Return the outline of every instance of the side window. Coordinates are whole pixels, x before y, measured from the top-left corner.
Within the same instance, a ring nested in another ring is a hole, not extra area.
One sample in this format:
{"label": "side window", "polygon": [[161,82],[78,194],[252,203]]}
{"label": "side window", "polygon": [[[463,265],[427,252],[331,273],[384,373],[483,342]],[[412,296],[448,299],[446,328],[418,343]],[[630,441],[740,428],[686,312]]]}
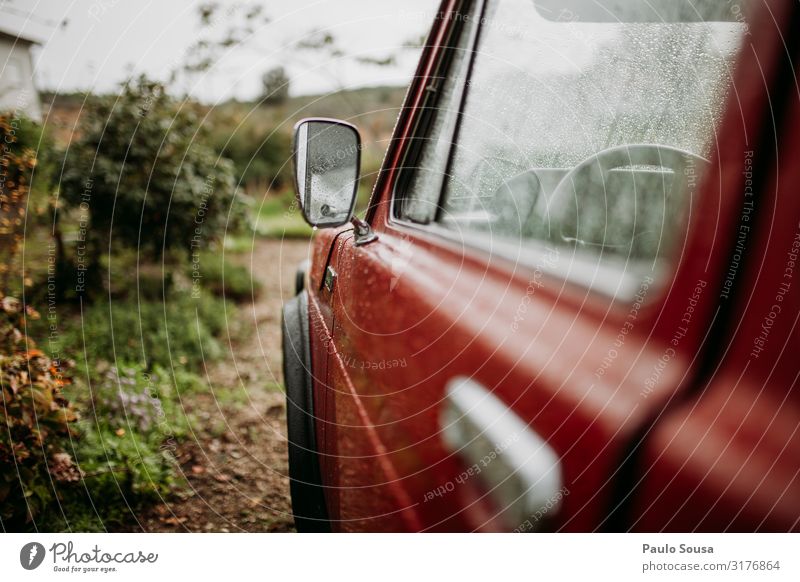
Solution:
{"label": "side window", "polygon": [[[443,227],[486,247],[513,246],[515,255],[557,248],[562,270],[593,285],[598,271],[638,274],[655,271],[685,234],[691,192],[706,168],[732,79],[734,59],[746,30],[741,11],[732,11],[727,0],[680,0],[644,2],[633,0],[487,0],[469,79],[459,77],[467,92],[458,120],[450,163],[443,169],[435,220]],[[436,190],[437,181],[421,172],[415,178]]]}

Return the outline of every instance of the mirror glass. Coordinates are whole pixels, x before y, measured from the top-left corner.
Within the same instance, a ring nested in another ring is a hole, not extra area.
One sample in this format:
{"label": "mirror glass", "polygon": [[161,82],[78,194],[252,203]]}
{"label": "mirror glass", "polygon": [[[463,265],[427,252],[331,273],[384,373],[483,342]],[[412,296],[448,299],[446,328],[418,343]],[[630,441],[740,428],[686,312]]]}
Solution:
{"label": "mirror glass", "polygon": [[302,121],[296,126],[294,152],[296,189],[299,203],[309,224],[320,227],[335,227],[347,223],[352,215],[358,183],[360,158],[360,140],[358,132],[352,125],[340,121],[311,119]]}

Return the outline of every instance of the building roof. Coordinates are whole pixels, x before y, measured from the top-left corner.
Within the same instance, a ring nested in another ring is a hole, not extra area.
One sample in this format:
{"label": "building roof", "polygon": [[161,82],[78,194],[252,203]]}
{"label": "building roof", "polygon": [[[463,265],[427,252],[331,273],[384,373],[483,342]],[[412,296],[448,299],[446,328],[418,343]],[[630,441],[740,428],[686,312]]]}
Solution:
{"label": "building roof", "polygon": [[42,40],[34,35],[26,33],[22,33],[13,30],[3,25],[0,25],[0,37],[8,37],[22,42],[28,44],[41,44]]}

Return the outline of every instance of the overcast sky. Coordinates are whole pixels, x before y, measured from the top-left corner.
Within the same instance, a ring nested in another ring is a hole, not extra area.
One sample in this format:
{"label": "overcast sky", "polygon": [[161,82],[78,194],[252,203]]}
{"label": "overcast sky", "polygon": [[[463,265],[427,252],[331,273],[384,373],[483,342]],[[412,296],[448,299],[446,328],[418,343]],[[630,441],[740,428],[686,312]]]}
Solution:
{"label": "overcast sky", "polygon": [[[208,73],[200,75],[179,88],[207,101],[254,98],[259,93],[262,72],[283,64],[291,74],[293,94],[317,93],[344,87],[387,84],[403,85],[413,72],[418,52],[400,48],[408,39],[420,37],[429,28],[439,0],[263,0],[265,12],[272,20],[261,26],[245,45],[233,50]],[[188,49],[201,32],[197,10],[198,0],[0,0],[1,27],[39,39],[41,45],[35,52],[36,77],[41,88],[65,91],[92,89],[100,92],[110,90],[133,74],[146,73],[157,78],[166,78],[170,70],[184,61]],[[300,54],[290,47],[313,29],[330,30],[349,53],[378,57],[400,51],[398,66],[385,67],[358,64],[351,57],[329,61],[312,53]],[[228,29],[226,19],[220,18],[214,30],[221,35]],[[230,3],[220,0],[223,7]]]}

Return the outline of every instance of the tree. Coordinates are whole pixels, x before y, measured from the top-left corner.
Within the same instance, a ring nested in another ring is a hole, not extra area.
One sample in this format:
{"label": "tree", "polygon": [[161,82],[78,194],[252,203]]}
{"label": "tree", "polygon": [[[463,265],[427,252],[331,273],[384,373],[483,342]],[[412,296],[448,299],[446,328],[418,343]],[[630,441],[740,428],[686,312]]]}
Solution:
{"label": "tree", "polygon": [[269,104],[280,104],[286,101],[289,96],[290,80],[284,68],[279,66],[269,70],[262,76],[262,102]]}
{"label": "tree", "polygon": [[[233,0],[224,4],[213,0],[199,4],[197,11],[200,27],[195,41],[181,66],[172,73],[173,82],[182,75],[208,74],[222,57],[234,49],[247,49],[262,58],[265,53],[275,53],[275,47],[259,43],[259,32],[262,26],[272,21],[265,13],[263,3],[251,0]],[[289,62],[296,66],[314,69],[315,74],[327,75],[340,92],[345,88],[340,74],[333,70],[319,69],[319,58],[327,58],[334,62],[345,59],[362,64],[383,67],[395,65],[397,61],[398,51],[390,51],[377,55],[361,55],[350,52],[329,30],[310,29],[305,34],[295,35],[299,40],[285,43],[279,55],[281,62]],[[263,88],[262,100],[266,103],[279,103],[288,97],[290,79],[282,67],[277,67],[266,72],[262,78]],[[419,44],[424,42],[424,37],[412,39],[406,42],[404,48],[419,48]],[[314,56],[309,59],[303,57],[309,54]]]}
{"label": "tree", "polygon": [[65,157],[65,167],[60,188],[61,196],[77,213],[79,218],[76,254],[77,268],[90,272],[97,269],[100,257],[114,247],[142,248],[153,261],[161,260],[167,250],[182,249],[189,253],[219,238],[227,228],[237,228],[244,214],[236,197],[233,167],[229,160],[218,157],[206,143],[206,133],[195,105],[176,102],[167,94],[163,85],[141,77],[123,86],[119,96],[91,97],[84,110],[78,138],[71,145]]}

